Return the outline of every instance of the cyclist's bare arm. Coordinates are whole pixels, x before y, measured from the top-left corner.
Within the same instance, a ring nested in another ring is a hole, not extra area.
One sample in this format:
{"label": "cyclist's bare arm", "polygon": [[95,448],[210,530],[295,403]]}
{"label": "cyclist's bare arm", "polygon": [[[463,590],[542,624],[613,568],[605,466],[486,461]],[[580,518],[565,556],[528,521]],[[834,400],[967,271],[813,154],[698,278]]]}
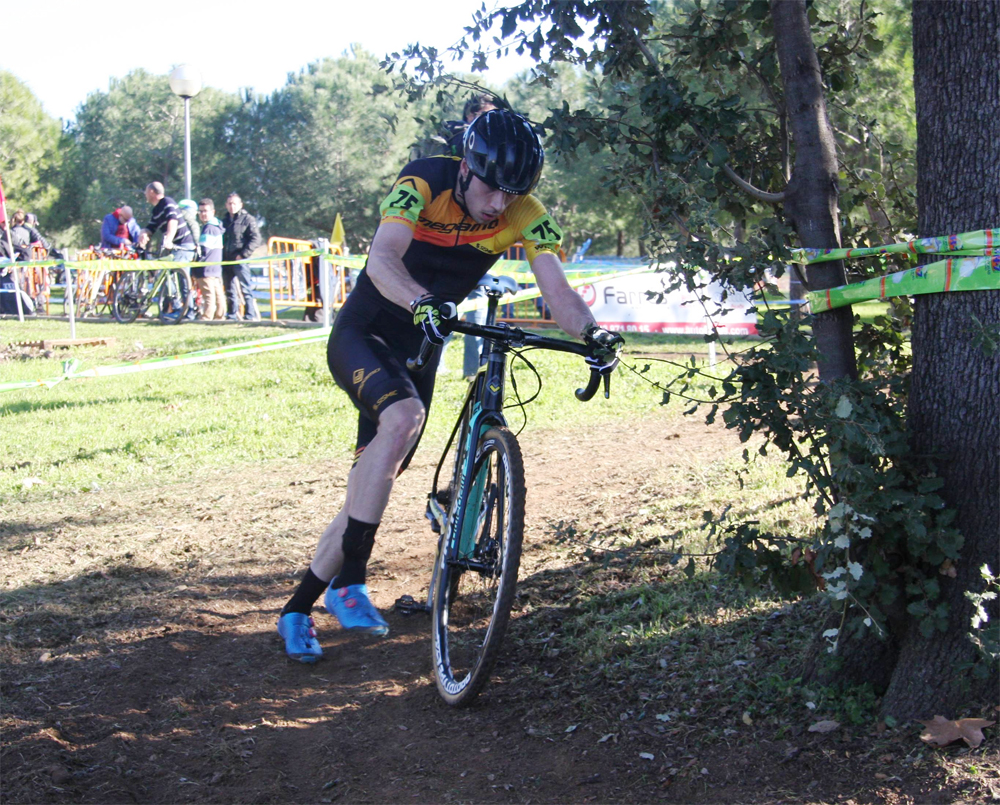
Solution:
{"label": "cyclist's bare arm", "polygon": [[568,334],[577,338],[581,337],[588,326],[594,323],[594,319],[587,304],[577,292],[569,285],[562,268],[561,262],[557,256],[548,252],[538,253],[530,265],[543,298],[548,305],[557,324]]}
{"label": "cyclist's bare arm", "polygon": [[413,239],[413,231],[403,223],[384,222],[378,228],[370,250],[366,268],[369,277],[381,295],[408,311],[412,301],[426,293],[426,289],[414,281],[402,262],[402,258]]}

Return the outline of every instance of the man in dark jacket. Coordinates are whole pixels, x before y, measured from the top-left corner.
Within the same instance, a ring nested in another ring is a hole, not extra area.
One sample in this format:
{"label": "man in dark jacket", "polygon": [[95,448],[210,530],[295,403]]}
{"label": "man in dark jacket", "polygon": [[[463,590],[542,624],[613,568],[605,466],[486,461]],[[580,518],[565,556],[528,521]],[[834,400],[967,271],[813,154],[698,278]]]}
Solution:
{"label": "man in dark jacket", "polygon": [[47,251],[50,245],[42,236],[27,220],[28,216],[24,211],[19,209],[13,214],[13,226],[10,233],[12,243],[19,260],[26,261],[31,259],[31,246],[38,243]]}
{"label": "man in dark jacket", "polygon": [[[243,209],[241,197],[234,192],[227,197],[226,206],[228,211],[223,220],[223,261],[241,260],[249,258],[261,243],[261,238],[255,218]],[[260,316],[252,292],[252,281],[250,267],[245,263],[223,266],[223,282],[226,290],[227,306],[227,320],[240,320],[238,301],[236,294],[237,282],[244,298],[245,312],[245,319],[249,321],[260,321]]]}

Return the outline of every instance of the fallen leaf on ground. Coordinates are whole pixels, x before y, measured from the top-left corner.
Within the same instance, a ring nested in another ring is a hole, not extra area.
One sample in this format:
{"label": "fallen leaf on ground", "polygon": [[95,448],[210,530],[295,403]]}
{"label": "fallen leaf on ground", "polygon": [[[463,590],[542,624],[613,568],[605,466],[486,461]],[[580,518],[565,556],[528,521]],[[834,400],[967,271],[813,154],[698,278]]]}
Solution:
{"label": "fallen leaf on ground", "polygon": [[654,760],[656,756],[650,753],[644,752],[639,754],[639,757],[643,759],[650,760]]}
{"label": "fallen leaf on ground", "polygon": [[812,724],[808,729],[809,732],[820,733],[829,733],[841,726],[839,722],[832,720],[824,720]]}
{"label": "fallen leaf on ground", "polygon": [[920,721],[924,726],[926,730],[921,736],[921,740],[936,746],[944,746],[958,740],[963,740],[972,748],[978,747],[984,739],[982,729],[992,726],[997,722],[974,718],[967,718],[951,721],[938,714],[932,721]]}

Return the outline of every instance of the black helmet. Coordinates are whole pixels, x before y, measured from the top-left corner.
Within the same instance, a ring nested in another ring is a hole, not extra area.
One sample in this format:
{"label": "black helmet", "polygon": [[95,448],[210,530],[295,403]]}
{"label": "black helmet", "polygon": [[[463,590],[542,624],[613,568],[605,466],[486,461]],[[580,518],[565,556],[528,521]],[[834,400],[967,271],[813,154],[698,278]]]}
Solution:
{"label": "black helmet", "polygon": [[544,160],[544,152],[537,136],[527,119],[509,110],[492,110],[479,116],[469,125],[464,138],[464,157],[472,173],[491,187],[516,195],[526,195],[535,187],[540,176]]}

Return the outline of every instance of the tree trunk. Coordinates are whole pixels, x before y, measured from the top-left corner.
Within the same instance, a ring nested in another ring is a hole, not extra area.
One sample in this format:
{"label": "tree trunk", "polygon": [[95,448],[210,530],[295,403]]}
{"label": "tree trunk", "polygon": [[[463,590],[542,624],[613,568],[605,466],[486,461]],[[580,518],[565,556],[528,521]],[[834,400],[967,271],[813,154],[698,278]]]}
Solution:
{"label": "tree trunk", "polygon": [[[957,525],[965,538],[955,580],[940,576],[943,599],[950,607],[948,631],[923,637],[915,623],[909,623],[901,637],[900,655],[883,702],[883,713],[900,718],[958,717],[965,708],[996,698],[1000,682],[995,665],[990,678],[977,680],[958,666],[974,659],[974,649],[967,637],[973,609],[962,593],[967,589],[983,590],[979,569],[985,562],[996,572],[1000,550],[1000,353],[989,354],[974,338],[978,324],[1000,326],[1000,293],[992,290],[915,296],[912,344],[914,361],[908,413],[912,444],[917,454],[931,456],[944,483],[943,498],[958,512]],[[914,69],[918,143],[917,147],[919,236],[936,236],[1000,227],[1000,0],[915,0],[913,7]]]}
{"label": "tree trunk", "polygon": [[618,228],[617,233],[617,243],[616,254],[619,258],[624,256],[625,242],[625,238],[624,231]]}
{"label": "tree trunk", "polygon": [[[795,155],[791,179],[786,190],[785,211],[797,231],[803,247],[818,248],[835,248],[840,246],[838,214],[838,169],[833,131],[827,116],[820,69],[807,15],[805,0],[771,0],[776,45]],[[857,375],[852,333],[852,308],[845,307],[819,314],[814,318],[813,333],[822,356],[818,366],[822,381]],[[809,267],[807,277],[812,291],[845,284],[843,261],[830,261]]]}

